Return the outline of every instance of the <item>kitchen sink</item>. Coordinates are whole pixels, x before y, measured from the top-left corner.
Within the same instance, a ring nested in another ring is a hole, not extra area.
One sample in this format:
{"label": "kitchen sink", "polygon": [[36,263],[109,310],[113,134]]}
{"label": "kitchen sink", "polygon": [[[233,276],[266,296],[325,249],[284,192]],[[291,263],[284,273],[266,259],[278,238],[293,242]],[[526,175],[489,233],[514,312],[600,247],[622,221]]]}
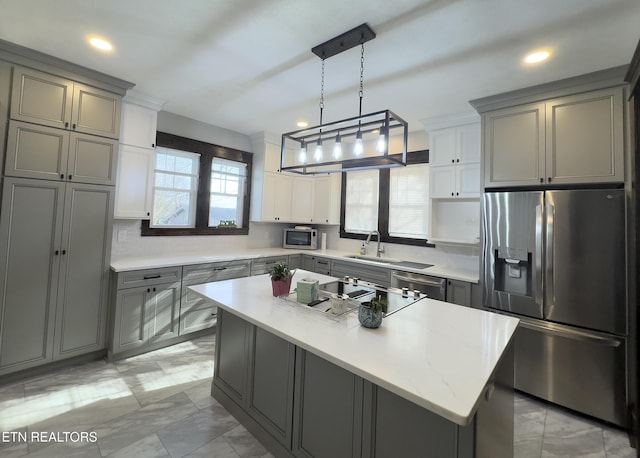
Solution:
{"label": "kitchen sink", "polygon": [[397,266],[413,268],[418,269],[423,269],[428,268],[433,266],[433,264],[422,263],[418,262],[401,260],[390,258],[384,258],[371,256],[361,255],[346,255],[347,258],[366,261],[383,264],[389,264]]}
{"label": "kitchen sink", "polygon": [[360,260],[379,263],[384,264],[396,264],[403,261],[399,260],[390,258],[384,258],[371,256],[361,255],[348,255],[344,257],[352,259]]}

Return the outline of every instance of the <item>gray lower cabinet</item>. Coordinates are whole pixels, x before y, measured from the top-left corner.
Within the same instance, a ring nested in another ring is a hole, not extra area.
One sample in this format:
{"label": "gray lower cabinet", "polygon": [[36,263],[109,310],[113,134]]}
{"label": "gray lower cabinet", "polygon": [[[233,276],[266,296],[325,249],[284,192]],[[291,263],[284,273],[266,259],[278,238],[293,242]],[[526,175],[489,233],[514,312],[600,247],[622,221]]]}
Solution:
{"label": "gray lower cabinet", "polygon": [[383,286],[389,287],[391,282],[391,270],[387,267],[378,267],[358,262],[354,262],[335,259],[331,261],[331,275],[340,278],[346,276],[354,277],[355,276],[362,280]]}
{"label": "gray lower cabinet", "polygon": [[110,355],[116,355],[123,352],[138,350],[143,351],[152,344],[178,336],[181,283],[181,267],[169,267],[171,268],[152,269],[119,273],[115,275],[114,281],[117,285],[110,328],[111,340],[109,347]]}
{"label": "gray lower cabinet", "polygon": [[264,437],[275,442],[285,449],[291,450],[292,432],[295,349],[294,345],[227,312],[219,311],[216,339],[216,353],[213,391],[221,392],[238,406],[258,425]]}
{"label": "gray lower cabinet", "polygon": [[465,306],[471,306],[471,284],[466,282],[454,280],[447,280],[446,297],[446,302],[452,303]]}
{"label": "gray lower cabinet", "polygon": [[113,187],[27,179],[6,178],[4,182],[2,200],[2,216],[0,220],[0,259],[5,260],[0,266],[0,295],[3,299],[1,307],[0,350],[0,375],[36,366],[55,360],[80,355],[105,348],[106,319],[108,294],[108,276],[113,208]]}
{"label": "gray lower cabinet", "polygon": [[301,268],[309,271],[319,273],[325,275],[331,275],[331,262],[330,258],[321,257],[309,254],[310,255],[304,254],[306,255],[302,255],[302,263]]}
{"label": "gray lower cabinet", "polygon": [[275,256],[269,257],[259,258],[252,260],[251,265],[251,276],[259,275],[268,273],[276,264],[288,264],[288,256],[284,255],[285,256]]}
{"label": "gray lower cabinet", "polygon": [[212,394],[276,456],[292,456],[309,458],[340,457],[411,457],[500,458],[513,456],[513,345],[508,351],[489,381],[491,388],[480,401],[477,413],[467,426],[457,425],[322,358],[260,328],[222,309],[219,313]]}
{"label": "gray lower cabinet", "polygon": [[180,323],[179,334],[183,335],[212,327],[216,321],[217,308],[211,305],[210,301],[205,300],[188,289],[188,286],[249,276],[251,263],[249,260],[238,261],[218,262],[183,266],[182,287],[180,306]]}
{"label": "gray lower cabinet", "polygon": [[362,393],[363,379],[309,352],[298,349],[296,360],[296,382],[294,398],[294,432],[293,451],[296,456],[307,457],[360,457],[362,410]]}
{"label": "gray lower cabinet", "polygon": [[288,258],[288,266],[290,269],[294,269],[303,268],[303,264],[302,257],[304,257],[300,254],[295,254],[297,255],[289,255]]}
{"label": "gray lower cabinet", "polygon": [[247,409],[249,414],[272,436],[285,447],[290,447],[292,438],[292,421],[295,356],[295,346],[288,342],[256,326],[249,326],[249,348]]}

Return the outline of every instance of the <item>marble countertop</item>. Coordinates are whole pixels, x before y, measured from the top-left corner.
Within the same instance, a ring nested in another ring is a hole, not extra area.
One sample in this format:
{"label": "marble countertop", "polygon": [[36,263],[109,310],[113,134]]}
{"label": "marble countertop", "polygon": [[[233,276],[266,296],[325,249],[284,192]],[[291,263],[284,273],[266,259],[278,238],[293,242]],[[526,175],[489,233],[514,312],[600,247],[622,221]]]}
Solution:
{"label": "marble countertop", "polygon": [[[425,298],[384,319],[380,328],[373,330],[360,326],[356,313],[350,313],[338,322],[306,308],[272,296],[270,281],[268,275],[255,276],[191,286],[194,292],[213,302],[218,306],[363,378],[458,424],[467,425],[473,417],[495,368],[511,340],[519,321],[514,318]],[[333,277],[297,270],[292,285],[302,278],[318,279],[321,284],[333,281]]]}
{"label": "marble countertop", "polygon": [[[111,269],[116,272],[189,265],[213,262],[219,262],[257,258],[261,257],[303,254],[344,260],[396,269],[408,272],[413,272],[472,283],[479,283],[479,266],[440,265],[436,264],[426,269],[419,269],[391,264],[380,264],[369,261],[346,258],[355,253],[338,250],[296,250],[280,248],[266,248],[259,249],[245,250],[233,253],[202,253],[196,254],[192,253],[126,258],[111,263]],[[402,259],[406,261],[429,262],[424,259]]]}

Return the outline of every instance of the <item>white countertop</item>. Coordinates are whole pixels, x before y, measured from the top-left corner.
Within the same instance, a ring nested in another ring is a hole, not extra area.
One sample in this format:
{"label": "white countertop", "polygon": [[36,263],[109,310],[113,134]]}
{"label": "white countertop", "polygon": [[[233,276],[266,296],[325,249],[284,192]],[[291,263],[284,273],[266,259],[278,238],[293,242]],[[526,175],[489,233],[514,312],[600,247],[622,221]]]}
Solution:
{"label": "white countertop", "polygon": [[[244,250],[232,253],[201,253],[197,254],[191,253],[172,255],[151,256],[122,259],[111,263],[111,269],[116,272],[177,266],[248,259],[261,257],[297,254],[306,254],[315,256],[359,262],[364,264],[375,265],[402,270],[408,272],[414,272],[473,283],[479,283],[479,266],[434,265],[425,269],[417,269],[404,266],[395,266],[391,264],[380,264],[367,261],[351,259],[345,257],[355,253],[336,250],[297,250],[278,248]],[[428,260],[420,259],[405,259],[403,260],[429,263]]]}
{"label": "white countertop", "polygon": [[[489,380],[505,349],[510,342],[519,320],[509,317],[429,299],[423,299],[384,319],[380,328],[372,330],[360,326],[356,313],[351,313],[339,322],[333,321],[319,313],[272,296],[269,275],[255,276],[191,286],[190,289],[224,309],[262,328],[433,412],[460,425],[467,425],[473,417]],[[335,278],[298,270],[291,285],[301,278],[314,278],[325,284]]]}

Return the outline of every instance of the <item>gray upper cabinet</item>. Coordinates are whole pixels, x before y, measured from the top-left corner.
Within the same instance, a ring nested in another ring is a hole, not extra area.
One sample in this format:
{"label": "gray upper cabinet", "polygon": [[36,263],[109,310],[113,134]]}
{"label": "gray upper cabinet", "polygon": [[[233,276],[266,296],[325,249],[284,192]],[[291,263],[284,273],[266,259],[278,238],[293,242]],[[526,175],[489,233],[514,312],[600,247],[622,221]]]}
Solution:
{"label": "gray upper cabinet", "polygon": [[46,73],[27,68],[14,67],[10,114],[12,119],[95,135],[118,139],[120,129],[121,97],[110,92],[78,83]]}
{"label": "gray upper cabinet", "polygon": [[43,180],[7,178],[3,186],[2,218],[0,225],[0,258],[6,260],[0,267],[0,293],[3,298],[0,350],[0,374],[24,369],[57,359],[64,358],[104,348],[106,322],[108,257],[110,252],[113,201],[112,188],[79,184],[68,184]]}
{"label": "gray upper cabinet", "polygon": [[545,101],[483,113],[485,172],[485,187],[524,186],[547,184],[581,184],[624,181],[624,100],[622,87],[614,87]]}
{"label": "gray upper cabinet", "polygon": [[5,174],[11,176],[46,179],[108,185],[115,185],[117,163],[118,145],[117,140],[72,132],[16,121],[10,121],[7,145]]}

